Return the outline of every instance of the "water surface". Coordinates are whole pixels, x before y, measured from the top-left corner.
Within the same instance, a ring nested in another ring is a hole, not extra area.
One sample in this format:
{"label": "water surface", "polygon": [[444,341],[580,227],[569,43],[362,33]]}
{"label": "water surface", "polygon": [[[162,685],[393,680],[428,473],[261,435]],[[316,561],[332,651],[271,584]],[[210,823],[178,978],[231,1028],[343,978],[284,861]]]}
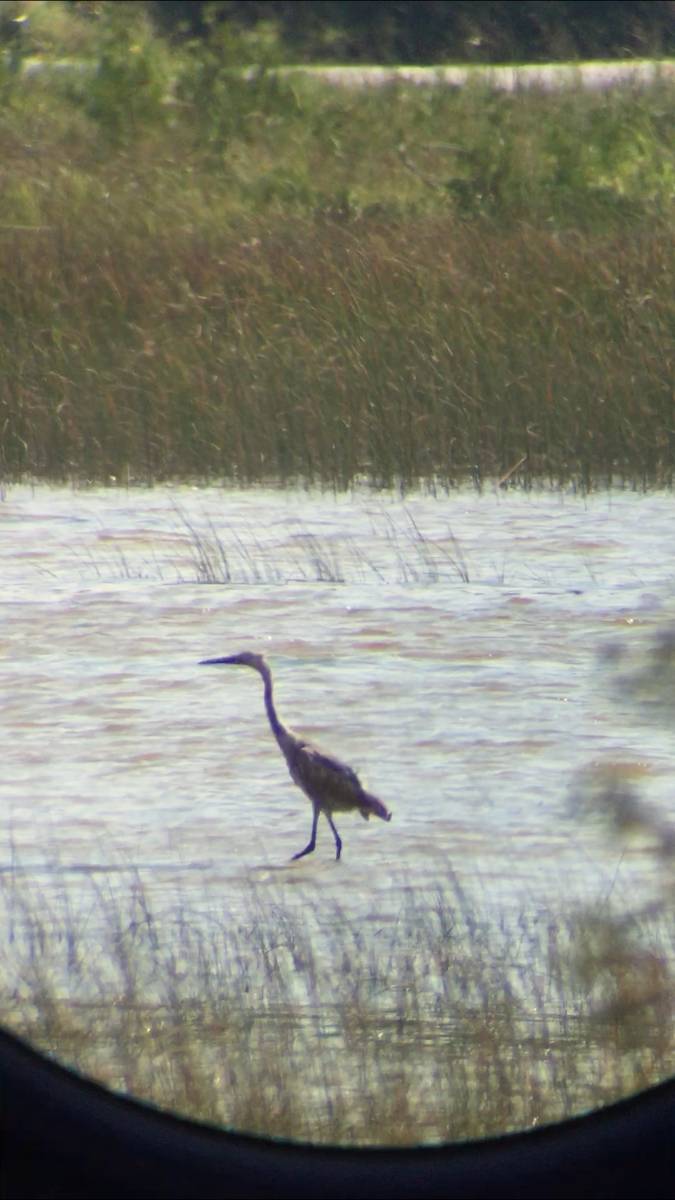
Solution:
{"label": "water surface", "polygon": [[[643,771],[641,790],[668,816],[673,792],[672,733],[663,715],[616,688],[597,651],[616,640],[638,657],[675,610],[672,567],[675,532],[671,495],[612,492],[583,498],[561,492],[410,495],[405,500],[364,490],[345,496],[258,489],[71,490],[11,488],[0,507],[2,554],[3,796],[0,865],[14,864],[43,882],[65,874],[133,868],[153,891],[180,887],[232,896],[250,875],[291,891],[297,882],[314,883],[359,911],[360,904],[388,907],[403,874],[411,887],[427,889],[452,872],[480,898],[515,908],[653,883],[654,863],[645,846],[613,845],[602,827],[580,826],[565,814],[573,773],[593,763],[620,759]],[[274,669],[279,712],[291,725],[351,764],[394,811],[391,824],[342,816],[343,862],[335,863],[331,832],[322,820],[315,854],[294,864],[287,860],[308,841],[311,806],[293,785],[265,719],[260,678],[243,668],[200,668],[201,657],[262,649]]]}

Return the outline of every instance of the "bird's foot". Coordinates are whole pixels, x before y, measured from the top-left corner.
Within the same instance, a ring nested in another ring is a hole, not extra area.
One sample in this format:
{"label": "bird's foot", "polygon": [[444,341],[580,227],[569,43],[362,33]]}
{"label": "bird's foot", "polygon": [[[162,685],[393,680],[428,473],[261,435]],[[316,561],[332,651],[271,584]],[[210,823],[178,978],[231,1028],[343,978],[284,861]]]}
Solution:
{"label": "bird's foot", "polygon": [[301,851],[294,855],[290,861],[295,861],[314,851],[315,847],[315,843],[313,840],[310,844]]}

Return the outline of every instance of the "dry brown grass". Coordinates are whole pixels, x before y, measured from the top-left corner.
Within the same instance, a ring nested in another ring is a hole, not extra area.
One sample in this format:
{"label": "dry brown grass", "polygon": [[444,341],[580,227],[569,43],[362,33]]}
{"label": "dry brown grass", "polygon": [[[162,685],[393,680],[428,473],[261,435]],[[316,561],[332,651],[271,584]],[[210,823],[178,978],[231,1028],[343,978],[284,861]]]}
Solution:
{"label": "dry brown grass", "polygon": [[495,478],[514,484],[544,482],[671,484],[673,471],[672,366],[674,249],[672,160],[675,93],[665,82],[643,92],[494,95],[478,85],[457,91],[399,86],[346,95],[319,84],[260,71],[247,81],[227,57],[171,53],[147,32],[112,20],[101,28],[99,69],[32,77],[22,85],[6,67],[0,68],[2,175],[0,190],[0,460],[5,477],[141,480],[171,477],[312,481],[345,488],[361,476],[379,484]]}
{"label": "dry brown grass", "polygon": [[357,924],[317,895],[303,895],[300,908],[283,895],[251,887],[243,906],[173,903],[156,912],[134,871],[118,876],[114,893],[85,880],[41,896],[22,874],[2,876],[4,949],[3,1021],[44,1051],[117,1090],[198,1119],[263,1134],[337,1144],[404,1144],[476,1138],[553,1121],[605,1104],[673,1073],[672,921],[664,912],[622,917],[602,907],[562,917],[547,911],[516,919],[475,912],[457,882],[424,897],[401,886],[398,917],[385,923],[376,912]]}

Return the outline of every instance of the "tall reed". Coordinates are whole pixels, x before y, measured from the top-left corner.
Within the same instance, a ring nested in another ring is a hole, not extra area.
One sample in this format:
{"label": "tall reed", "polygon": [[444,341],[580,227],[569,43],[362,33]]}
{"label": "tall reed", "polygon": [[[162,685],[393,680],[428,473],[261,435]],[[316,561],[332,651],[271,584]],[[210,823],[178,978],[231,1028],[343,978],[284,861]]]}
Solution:
{"label": "tall reed", "polygon": [[506,484],[627,482],[636,486],[672,483],[673,176],[671,168],[675,91],[665,80],[644,91],[497,94],[478,84],[457,90],[396,85],[349,94],[265,67],[243,74],[234,51],[176,51],[110,17],[102,27],[89,70],[32,75],[19,87],[8,74],[0,129],[4,163],[0,205],[0,272],[3,336],[0,346],[0,462],[4,476],[148,481],[163,478],[310,481],[344,489],[359,477],[378,484],[496,479]]}

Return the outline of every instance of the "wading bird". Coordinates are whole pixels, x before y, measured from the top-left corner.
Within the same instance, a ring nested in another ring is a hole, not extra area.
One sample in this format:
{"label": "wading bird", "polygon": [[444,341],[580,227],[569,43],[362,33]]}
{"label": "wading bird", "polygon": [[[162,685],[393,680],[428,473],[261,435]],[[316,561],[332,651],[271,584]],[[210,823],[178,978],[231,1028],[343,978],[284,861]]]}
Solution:
{"label": "wading bird", "polygon": [[214,665],[227,664],[248,666],[259,672],[264,682],[264,701],[270,725],[288,765],[292,779],[307,795],[313,805],[313,821],[310,841],[304,849],[292,857],[294,861],[312,852],[315,848],[319,813],[324,813],[334,835],[336,846],[336,860],[340,860],[342,843],[331,814],[337,811],[358,810],[363,818],[367,820],[374,815],[386,821],[390,820],[392,814],[378,798],[364,790],[355,772],[335,758],[322,753],[284,727],[275,710],[271,671],[263,656],[252,652],[244,652],[231,656],[202,661],[199,665]]}

